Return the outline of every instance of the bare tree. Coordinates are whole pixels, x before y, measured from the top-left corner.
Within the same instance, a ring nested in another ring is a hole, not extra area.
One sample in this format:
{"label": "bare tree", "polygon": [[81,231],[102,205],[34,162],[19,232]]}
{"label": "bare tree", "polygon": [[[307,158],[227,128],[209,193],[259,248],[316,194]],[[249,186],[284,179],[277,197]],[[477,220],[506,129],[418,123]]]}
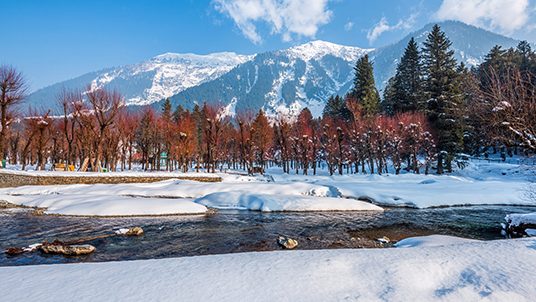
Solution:
{"label": "bare tree", "polygon": [[79,91],[71,91],[63,90],[59,97],[59,104],[62,110],[63,116],[63,123],[61,127],[63,134],[65,138],[66,146],[66,152],[65,156],[66,164],[65,168],[67,171],[69,165],[73,164],[74,143],[76,135],[76,120],[74,117],[74,112],[77,105],[82,103],[83,100],[82,95]]}
{"label": "bare tree", "polygon": [[96,159],[94,169],[97,172],[100,168],[100,164],[103,154],[103,142],[106,132],[115,121],[115,119],[123,105],[123,97],[118,92],[114,91],[110,92],[104,89],[94,89],[88,88],[87,97],[93,111],[94,116],[97,122],[96,145]]}
{"label": "bare tree", "polygon": [[13,106],[19,103],[24,99],[27,88],[24,78],[17,70],[10,66],[2,65],[0,68],[0,159],[5,159],[5,144],[7,133],[7,129],[9,122],[8,111]]}
{"label": "bare tree", "polygon": [[517,144],[536,153],[536,87],[529,79],[535,76],[529,74],[528,76],[517,70],[510,70],[503,79],[495,74],[491,76],[491,89],[484,92],[485,97],[490,101],[485,103],[487,110],[482,110],[482,120],[486,121],[489,126],[490,132],[493,136],[492,140],[498,141],[507,146],[511,146]]}

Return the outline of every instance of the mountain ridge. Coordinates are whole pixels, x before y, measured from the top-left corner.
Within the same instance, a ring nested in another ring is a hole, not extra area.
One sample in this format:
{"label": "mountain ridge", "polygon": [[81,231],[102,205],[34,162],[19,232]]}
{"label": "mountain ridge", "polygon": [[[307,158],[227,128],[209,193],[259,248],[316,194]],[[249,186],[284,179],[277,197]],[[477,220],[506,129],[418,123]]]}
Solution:
{"label": "mountain ridge", "polygon": [[[284,49],[270,51],[249,55],[243,55],[232,52],[222,52],[203,55],[194,54],[164,53],[153,57],[140,63],[104,69],[46,87],[31,94],[26,102],[34,107],[53,108],[56,104],[55,99],[62,89],[82,89],[90,85],[92,89],[103,87],[117,90],[124,95],[128,105],[150,106],[159,107],[165,98],[170,98],[175,106],[180,104],[187,108],[204,102],[213,103],[228,107],[230,115],[237,110],[257,110],[261,108],[271,114],[295,115],[304,107],[309,107],[315,116],[320,115],[328,96],[335,94],[344,94],[350,89],[353,76],[352,68],[357,58],[368,53],[374,63],[376,81],[379,91],[384,88],[388,80],[394,73],[398,61],[411,37],[415,37],[420,46],[433,24],[429,24],[390,45],[374,49],[342,45],[320,40],[316,40]],[[480,63],[491,47],[497,44],[506,48],[515,46],[519,41],[479,28],[456,21],[447,21],[439,23],[453,44],[457,60],[473,66]]]}

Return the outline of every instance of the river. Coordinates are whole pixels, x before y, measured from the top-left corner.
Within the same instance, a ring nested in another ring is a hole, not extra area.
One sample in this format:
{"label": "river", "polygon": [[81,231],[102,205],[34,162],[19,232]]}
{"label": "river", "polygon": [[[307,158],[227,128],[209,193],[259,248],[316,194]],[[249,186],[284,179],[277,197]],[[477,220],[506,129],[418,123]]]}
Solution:
{"label": "river", "polygon": [[312,249],[390,247],[375,240],[387,235],[393,241],[412,236],[435,234],[450,235],[483,240],[502,239],[500,224],[506,214],[534,212],[535,207],[495,206],[472,206],[447,208],[419,209],[391,208],[381,212],[318,212],[296,213],[265,213],[246,211],[222,211],[206,216],[189,216],[110,218],[89,218],[58,216],[34,216],[26,209],[0,209],[0,246],[2,250],[14,246],[26,246],[46,240],[51,241],[58,239],[64,241],[113,233],[115,229],[140,225],[146,233],[139,237],[127,237],[117,236],[89,241],[98,249],[92,255],[77,257],[66,257],[35,252],[12,257],[0,252],[0,266],[82,262],[116,261],[258,251],[279,250],[276,240],[278,235],[286,235],[299,240],[299,249]]}

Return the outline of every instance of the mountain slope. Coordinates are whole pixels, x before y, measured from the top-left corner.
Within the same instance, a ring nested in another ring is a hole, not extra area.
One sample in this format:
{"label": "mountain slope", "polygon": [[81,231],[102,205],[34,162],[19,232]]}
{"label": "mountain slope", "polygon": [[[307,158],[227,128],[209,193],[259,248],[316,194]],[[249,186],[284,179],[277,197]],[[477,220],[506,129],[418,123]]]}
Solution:
{"label": "mountain slope", "polygon": [[190,109],[195,103],[205,102],[232,106],[237,111],[249,110],[254,111],[262,108],[270,114],[286,114],[295,115],[301,108],[309,107],[314,115],[319,115],[323,109],[325,101],[330,95],[344,93],[349,89],[353,76],[352,68],[358,57],[371,51],[355,47],[344,46],[322,41],[314,41],[289,49],[259,54],[252,60],[240,65],[226,74],[214,80],[186,90],[176,95],[171,98],[173,104],[180,104]]}
{"label": "mountain slope", "polygon": [[[411,37],[415,37],[418,44],[422,45],[433,25],[429,24],[420,30],[409,35],[397,43],[374,50],[343,46],[321,41],[312,42],[285,50],[260,54],[253,60],[245,63],[221,77],[198,86],[187,89],[171,98],[175,105],[180,104],[190,109],[194,104],[205,102],[227,105],[238,111],[245,110],[255,111],[262,108],[270,114],[281,113],[295,115],[304,107],[308,107],[316,117],[320,115],[326,102],[330,95],[348,93],[352,83],[354,63],[361,54],[369,53],[374,63],[375,78],[379,90],[383,90],[389,78],[394,75],[398,61]],[[447,21],[439,24],[451,41],[457,60],[471,66],[475,66],[481,63],[486,55],[493,46],[500,45],[506,48],[515,47],[519,41],[456,21]]]}
{"label": "mountain slope", "polygon": [[[36,107],[51,108],[56,107],[56,97],[63,88],[72,88],[83,89],[90,85],[91,89],[102,87],[116,89],[124,95],[128,105],[149,105],[160,107],[163,99],[170,97],[174,105],[180,104],[187,108],[205,102],[227,106],[228,115],[243,110],[256,111],[263,107],[269,114],[282,114],[295,115],[304,107],[309,107],[315,116],[320,115],[328,97],[335,94],[344,94],[350,89],[353,77],[353,67],[357,59],[366,53],[370,55],[374,63],[376,83],[381,91],[390,77],[394,74],[397,64],[410,38],[414,37],[421,46],[433,24],[429,25],[407,36],[397,43],[377,49],[365,49],[349,46],[344,46],[322,41],[314,41],[287,49],[246,56],[233,53],[219,53],[206,55],[180,54],[169,53],[157,56],[142,63],[85,74],[80,77],[44,88],[30,95],[26,103]],[[518,41],[472,26],[460,22],[448,21],[439,24],[452,42],[457,59],[470,65],[477,65],[494,45],[500,45],[505,48],[517,46]]]}
{"label": "mountain slope", "polygon": [[[504,48],[516,47],[519,41],[479,28],[456,21],[447,21],[438,23],[452,43],[452,48],[455,52],[456,59],[470,66],[475,66],[481,63],[486,55],[494,45],[500,45]],[[414,37],[421,48],[422,44],[426,39],[434,24],[429,24],[421,29],[408,35],[397,43],[385,47],[379,48],[372,54],[374,62],[375,73],[375,77],[378,88],[382,91],[390,77],[394,75],[398,62],[404,51],[411,37]]]}
{"label": "mountain slope", "polygon": [[63,88],[74,89],[85,89],[89,84],[92,89],[104,87],[110,89],[116,89],[124,95],[127,105],[148,105],[176,94],[186,89],[217,78],[238,65],[252,59],[252,56],[239,55],[231,52],[204,55],[167,53],[154,57],[147,61],[137,64],[103,70],[99,72],[90,73],[77,78],[41,89],[29,96],[28,103],[32,103],[47,107],[53,106],[56,98]]}

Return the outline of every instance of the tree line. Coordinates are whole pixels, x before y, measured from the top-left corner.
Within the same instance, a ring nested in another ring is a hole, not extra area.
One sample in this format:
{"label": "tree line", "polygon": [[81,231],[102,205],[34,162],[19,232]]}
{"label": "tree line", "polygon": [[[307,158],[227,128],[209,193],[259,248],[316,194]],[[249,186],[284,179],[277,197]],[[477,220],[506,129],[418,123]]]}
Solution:
{"label": "tree line", "polygon": [[242,169],[251,173],[262,172],[266,167],[279,166],[286,173],[316,174],[318,168],[326,168],[331,174],[358,173],[399,173],[404,169],[413,173],[450,172],[460,153],[481,154],[493,149],[532,154],[536,149],[536,90],[536,55],[527,42],[521,42],[516,49],[503,50],[498,46],[493,48],[479,67],[470,69],[463,64],[457,64],[449,39],[436,24],[421,47],[411,38],[398,64],[395,76],[390,79],[381,99],[373,78],[373,65],[367,54],[358,60],[354,69],[355,77],[351,91],[346,96],[333,96],[328,99],[321,117],[315,118],[306,107],[295,117],[269,117],[261,110],[257,112],[241,112],[231,117],[219,106],[204,104],[189,110],[182,107],[172,108],[170,101],[166,101],[161,109],[146,108],[138,113],[125,109],[123,97],[117,92],[87,87],[86,92],[72,90],[63,92],[57,99],[62,114],[53,116],[50,111],[40,112],[32,109],[27,117],[21,117],[12,109],[23,100],[26,88],[22,75],[10,66],[0,66],[0,157],[9,160],[10,164],[34,165],[43,170],[47,163],[81,166],[85,161],[89,170],[98,171],[104,168],[114,171],[132,169],[135,163],[145,170],[190,171],[202,170],[213,172],[231,169]]}

